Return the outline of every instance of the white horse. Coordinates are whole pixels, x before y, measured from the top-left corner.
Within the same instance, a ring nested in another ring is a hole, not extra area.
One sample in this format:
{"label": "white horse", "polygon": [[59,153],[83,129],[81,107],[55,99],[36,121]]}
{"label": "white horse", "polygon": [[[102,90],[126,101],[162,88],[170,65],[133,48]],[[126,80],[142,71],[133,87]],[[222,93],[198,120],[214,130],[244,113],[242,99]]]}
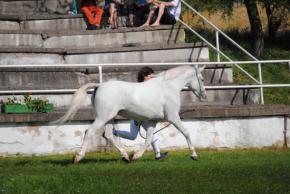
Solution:
{"label": "white horse", "polygon": [[180,91],[186,86],[196,94],[201,99],[205,99],[206,97],[202,73],[204,67],[193,66],[180,66],[158,74],[152,79],[148,81],[140,83],[136,83],[120,81],[111,81],[100,84],[90,83],[84,85],[76,91],[70,106],[66,114],[54,123],[63,123],[72,118],[81,105],[82,100],[86,97],[88,89],[98,87],[93,100],[94,108],[97,115],[93,123],[86,131],[80,152],[73,158],[75,163],[81,160],[84,156],[88,145],[89,137],[94,135],[97,130],[97,134],[100,135],[104,133],[104,126],[112,120],[118,114],[127,118],[133,119],[137,121],[142,121],[147,132],[145,144],[142,148],[133,153],[132,157],[128,156],[127,152],[110,137],[108,139],[121,153],[122,157],[128,161],[137,159],[141,157],[149,145],[151,141],[153,130],[159,120],[166,120],[175,126],[186,138],[191,153],[191,157],[193,160],[197,160],[197,155],[196,153],[188,132],[184,127],[179,116],[181,102],[180,101]]}

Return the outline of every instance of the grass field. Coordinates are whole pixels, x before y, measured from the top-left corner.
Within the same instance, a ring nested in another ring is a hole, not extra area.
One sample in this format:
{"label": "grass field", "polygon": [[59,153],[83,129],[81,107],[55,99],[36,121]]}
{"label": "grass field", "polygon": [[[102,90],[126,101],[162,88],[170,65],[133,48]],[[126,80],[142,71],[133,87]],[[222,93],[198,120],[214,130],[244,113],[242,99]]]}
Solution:
{"label": "grass field", "polygon": [[93,193],[290,193],[290,149],[273,148],[260,150],[255,149],[245,150],[228,150],[224,151],[210,150],[199,150],[200,161],[190,161],[187,151],[171,151],[168,158],[164,161],[155,161],[152,152],[146,153],[144,157],[140,160],[129,164],[125,163],[120,160],[119,154],[113,152],[109,153],[91,153],[86,156],[79,165],[71,165],[71,155],[36,157],[26,157],[0,158],[0,193]]}

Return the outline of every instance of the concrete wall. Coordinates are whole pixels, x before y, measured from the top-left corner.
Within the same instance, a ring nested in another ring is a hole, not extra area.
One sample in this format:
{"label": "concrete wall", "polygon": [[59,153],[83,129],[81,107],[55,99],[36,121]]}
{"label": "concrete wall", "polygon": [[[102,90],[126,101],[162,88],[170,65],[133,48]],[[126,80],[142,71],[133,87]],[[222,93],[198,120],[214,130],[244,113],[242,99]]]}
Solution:
{"label": "concrete wall", "polygon": [[174,50],[176,49],[164,50],[149,50],[145,51],[125,52],[100,53],[89,54],[77,55],[65,55],[65,63],[70,64],[83,64],[81,63],[93,64],[97,62],[112,63],[123,63],[154,62],[158,61],[159,62],[165,62],[188,61],[207,61],[209,54],[208,48],[204,47],[200,48],[196,48],[188,49],[189,48]]}
{"label": "concrete wall", "polygon": [[[25,17],[18,17],[20,22],[16,21],[9,21],[9,24],[8,22],[0,21],[1,26],[0,30],[15,30],[36,31],[53,31],[58,30],[56,31],[78,30],[86,30],[87,28],[87,24],[82,14],[72,16],[70,15],[52,15],[55,17],[59,16],[57,17],[59,18],[49,18],[50,15],[41,15],[42,18],[38,20],[33,19]],[[127,24],[128,17],[124,16],[120,16],[122,17],[118,17],[118,26],[121,27],[126,27],[126,22]],[[104,29],[107,25],[108,17],[103,16],[101,21],[101,25]]]}
{"label": "concrete wall", "polygon": [[82,18],[73,18],[69,19],[65,19],[49,20],[39,20],[23,21],[21,25],[21,29],[24,30],[32,30],[30,31],[37,30],[50,31],[73,30],[85,30],[87,27],[87,25],[84,19]]}
{"label": "concrete wall", "polygon": [[43,41],[43,48],[75,48],[77,44],[77,48],[85,47],[85,48],[89,47],[108,46],[115,46],[119,45],[137,43],[141,44],[148,43],[167,43],[171,42],[171,43],[175,42],[179,43],[184,42],[185,35],[183,30],[163,30],[159,31],[141,31],[137,32],[115,33],[111,33],[95,34],[89,35],[83,36],[85,35],[69,36],[50,37]]}
{"label": "concrete wall", "polygon": [[0,34],[0,46],[5,47],[20,47],[45,48],[89,48],[87,47],[95,48],[107,46],[111,46],[115,47],[124,45],[125,44],[135,44],[141,45],[151,43],[155,44],[160,43],[166,44],[167,43],[183,43],[185,35],[184,30],[173,29],[173,30],[167,29],[169,30],[147,31],[133,31],[114,33],[107,33],[103,30],[98,33],[85,32],[81,32],[78,34],[71,34],[68,32],[61,35],[49,34],[36,34],[12,33]]}
{"label": "concrete wall", "polygon": [[32,15],[38,13],[52,13],[65,14],[69,11],[71,6],[72,0],[14,0],[1,0],[0,3],[0,14],[16,14],[23,15],[27,14]]}
{"label": "concrete wall", "polygon": [[0,30],[20,30],[20,24],[18,22],[8,21],[0,21]]}
{"label": "concrete wall", "polygon": [[193,61],[208,61],[209,52],[208,48],[204,47],[198,48],[176,48],[176,49],[172,47],[168,50],[160,48],[155,50],[151,49],[149,50],[139,50],[133,51],[133,49],[130,51],[111,51],[113,52],[105,51],[97,53],[87,54],[69,54],[69,55],[45,53],[0,53],[0,65],[19,64],[40,64],[38,65],[47,64],[82,64],[111,63],[122,63],[155,62],[174,62],[178,61],[182,62]]}
{"label": "concrete wall", "polygon": [[[284,143],[284,117],[275,116],[271,117],[234,118],[213,118],[196,120],[191,118],[182,122],[189,131],[195,147],[200,148],[245,148],[254,147],[258,148],[272,146],[282,147]],[[89,127],[89,123],[86,122],[82,123],[73,123],[57,127],[47,125],[44,123],[38,125],[25,123],[19,124],[1,124],[0,129],[0,156],[8,155],[23,154],[29,155],[34,154],[49,154],[56,153],[73,152],[79,149],[81,144],[85,129]],[[171,126],[158,133],[159,144],[162,149],[173,149],[188,148],[184,137],[174,127]],[[101,150],[111,149],[104,138],[100,137],[92,137],[91,141],[90,150]],[[137,141],[132,141],[116,138],[119,141],[125,145],[126,149],[133,150],[138,148],[143,145],[144,139],[138,136]],[[118,128],[124,130],[129,130],[129,125],[128,121],[123,121],[118,124]],[[288,117],[287,124],[288,122],[287,136],[288,148],[290,141],[290,120]],[[167,123],[161,123],[156,128],[159,129]],[[145,130],[140,131],[145,135]]]}
{"label": "concrete wall", "polygon": [[[14,71],[16,72],[6,71],[0,72],[0,88],[8,87],[11,89],[21,89],[25,88],[42,89],[61,89],[59,88],[68,89],[78,88],[82,85],[87,82],[99,82],[99,73],[86,74],[83,69],[83,71],[77,70],[75,72],[71,71],[63,71],[59,70],[49,71],[43,71],[42,72],[40,68],[38,71]],[[216,69],[218,70],[206,69],[203,74],[205,80],[205,84],[209,84],[232,83],[232,68],[225,68],[223,69]],[[133,82],[137,82],[136,76],[138,72],[134,70],[128,71],[126,72],[120,72],[116,71],[108,72],[103,72],[103,82],[108,81],[114,79]],[[106,69],[105,67],[102,69]]]}

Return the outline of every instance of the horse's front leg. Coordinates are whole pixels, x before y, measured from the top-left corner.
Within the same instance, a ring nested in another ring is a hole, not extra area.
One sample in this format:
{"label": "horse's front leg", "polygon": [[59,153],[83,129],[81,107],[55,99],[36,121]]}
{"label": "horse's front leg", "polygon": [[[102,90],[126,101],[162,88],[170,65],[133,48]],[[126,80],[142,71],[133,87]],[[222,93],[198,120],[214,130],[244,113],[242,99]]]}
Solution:
{"label": "horse's front leg", "polygon": [[121,144],[116,141],[113,134],[113,130],[115,127],[115,125],[111,124],[107,124],[105,127],[105,138],[115,147],[120,151],[122,158],[129,162],[130,162],[130,160],[128,155],[126,151],[122,145],[121,147]]}
{"label": "horse's front leg", "polygon": [[197,154],[193,145],[188,131],[183,125],[178,113],[172,114],[172,111],[170,115],[168,115],[168,121],[174,125],[184,136],[185,137],[189,148],[191,152],[191,154],[190,158],[193,160],[198,160]]}
{"label": "horse's front leg", "polygon": [[156,122],[143,122],[142,126],[144,127],[147,132],[146,135],[145,145],[139,150],[136,151],[133,155],[131,159],[132,160],[136,160],[142,156],[146,150],[147,148],[150,144],[151,143],[154,129],[156,126]]}

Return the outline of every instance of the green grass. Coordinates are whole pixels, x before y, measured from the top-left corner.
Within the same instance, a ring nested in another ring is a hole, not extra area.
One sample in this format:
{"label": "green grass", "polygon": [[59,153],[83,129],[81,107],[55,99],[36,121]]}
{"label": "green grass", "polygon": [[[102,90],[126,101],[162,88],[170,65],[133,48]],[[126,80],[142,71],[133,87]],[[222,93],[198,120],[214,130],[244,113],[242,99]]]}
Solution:
{"label": "green grass", "polygon": [[119,154],[115,153],[91,153],[86,156],[79,165],[71,165],[71,155],[36,157],[22,157],[4,158],[0,159],[0,193],[93,193],[290,193],[290,149],[273,148],[259,150],[255,149],[218,151],[214,150],[203,150],[199,151],[200,161],[195,162],[189,159],[187,151],[171,151],[168,158],[164,161],[155,161],[152,153],[146,153],[143,158],[133,163],[127,164],[120,160]]}

